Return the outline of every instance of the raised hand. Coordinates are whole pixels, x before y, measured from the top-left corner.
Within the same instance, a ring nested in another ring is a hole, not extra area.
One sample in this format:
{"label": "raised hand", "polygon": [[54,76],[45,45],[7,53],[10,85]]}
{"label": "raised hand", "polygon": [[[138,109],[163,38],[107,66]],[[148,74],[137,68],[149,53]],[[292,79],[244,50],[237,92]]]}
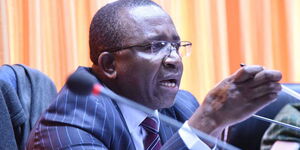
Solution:
{"label": "raised hand", "polygon": [[213,89],[209,92],[204,101],[202,105],[197,110],[189,120],[189,125],[210,134],[214,134],[214,132],[218,132],[227,126],[244,120],[248,118],[253,114],[271,102],[276,98],[278,93],[281,89],[281,85],[278,83],[282,77],[281,73],[278,71],[265,69],[260,66],[244,66],[232,75],[227,78],[221,82]]}

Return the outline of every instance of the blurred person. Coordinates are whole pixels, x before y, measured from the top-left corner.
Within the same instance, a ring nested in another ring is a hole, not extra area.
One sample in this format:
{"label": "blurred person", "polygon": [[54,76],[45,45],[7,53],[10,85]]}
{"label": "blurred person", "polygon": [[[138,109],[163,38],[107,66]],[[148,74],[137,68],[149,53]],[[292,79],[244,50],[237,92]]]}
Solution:
{"label": "blurred person", "polygon": [[281,89],[279,82],[282,76],[279,71],[269,70],[259,66],[244,66],[218,84],[208,93],[200,108],[196,99],[191,93],[179,89],[183,68],[181,56],[192,44],[187,41],[181,41],[171,18],[159,5],[149,0],[120,0],[103,6],[95,15],[91,23],[89,36],[90,58],[93,63],[92,67],[79,67],[76,72],[89,74],[98,79],[99,83],[118,94],[173,118],[185,124],[180,129],[176,129],[159,120],[157,115],[148,116],[140,110],[135,109],[120,103],[116,103],[109,97],[102,95],[96,95],[81,96],[71,92],[66,86],[62,88],[55,102],[48,108],[32,131],[26,149],[152,149],[211,149],[214,145],[209,145],[192,133],[184,132],[183,129],[192,127],[212,136],[219,137],[225,127],[237,123],[246,119],[276,98],[278,93]]}
{"label": "blurred person", "polygon": [[[298,131],[281,126],[273,124],[271,124],[269,128],[266,131],[262,139],[261,150],[271,150],[269,149],[275,150],[279,150],[284,148],[286,150],[299,150],[300,148],[300,132]],[[284,107],[277,115],[275,118],[275,120],[289,124],[300,127],[300,106],[299,102],[294,104],[289,104]]]}

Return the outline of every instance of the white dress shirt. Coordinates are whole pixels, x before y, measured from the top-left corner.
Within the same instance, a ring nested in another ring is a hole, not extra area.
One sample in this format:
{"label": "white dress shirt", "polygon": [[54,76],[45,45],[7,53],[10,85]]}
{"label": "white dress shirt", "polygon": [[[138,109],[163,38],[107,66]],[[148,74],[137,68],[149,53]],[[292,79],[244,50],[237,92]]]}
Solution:
{"label": "white dress shirt", "polygon": [[[128,106],[124,104],[118,103],[118,105],[124,118],[130,133],[134,142],[134,144],[137,150],[144,150],[143,140],[146,136],[146,131],[140,125],[147,116],[147,114],[141,111]],[[194,134],[189,126],[186,121],[182,127],[178,131],[180,136],[184,142],[187,147],[192,150],[200,150],[198,149],[205,150],[212,150]],[[156,109],[153,117],[158,118],[158,112]],[[158,126],[159,128],[159,123]]]}

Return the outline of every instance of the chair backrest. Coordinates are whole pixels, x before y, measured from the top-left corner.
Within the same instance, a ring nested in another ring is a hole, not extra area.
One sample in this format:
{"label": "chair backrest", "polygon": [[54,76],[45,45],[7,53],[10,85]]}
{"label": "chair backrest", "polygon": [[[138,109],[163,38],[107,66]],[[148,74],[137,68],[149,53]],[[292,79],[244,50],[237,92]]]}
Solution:
{"label": "chair backrest", "polygon": [[[11,133],[6,133],[14,136],[5,136],[4,134],[0,134],[0,149],[7,149],[6,144],[1,142],[7,141],[6,142],[14,143],[11,145],[17,145],[17,149],[24,149],[31,129],[32,129],[35,123],[39,118],[41,114],[50,104],[55,97],[57,93],[56,88],[53,82],[44,74],[39,71],[26,66],[18,64],[19,65],[4,65],[0,67],[0,101],[1,99],[0,107],[4,109],[1,110],[1,116],[7,116],[7,118],[1,117],[0,122],[7,122],[6,127],[1,128],[0,133],[9,132]],[[9,149],[16,149],[15,146],[8,148]]]}
{"label": "chair backrest", "polygon": [[[270,123],[259,120],[256,119],[252,117],[242,122],[230,127],[228,133],[227,142],[244,150],[260,150],[260,143],[263,135],[267,128],[269,127]],[[280,92],[278,97],[276,101],[267,106],[255,114],[268,118],[273,119],[274,119],[277,114],[286,104],[291,103],[299,103],[300,101],[297,99],[283,92]],[[300,84],[282,84],[299,93],[300,93]]]}

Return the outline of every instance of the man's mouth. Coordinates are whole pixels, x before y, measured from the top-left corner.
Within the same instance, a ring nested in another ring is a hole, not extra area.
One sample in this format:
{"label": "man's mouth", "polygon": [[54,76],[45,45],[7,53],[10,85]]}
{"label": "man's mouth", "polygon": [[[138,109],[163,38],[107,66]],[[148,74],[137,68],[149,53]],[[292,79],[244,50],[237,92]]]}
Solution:
{"label": "man's mouth", "polygon": [[160,85],[163,86],[170,88],[175,88],[177,85],[177,80],[175,79],[168,79],[170,80],[166,80],[160,81]]}

